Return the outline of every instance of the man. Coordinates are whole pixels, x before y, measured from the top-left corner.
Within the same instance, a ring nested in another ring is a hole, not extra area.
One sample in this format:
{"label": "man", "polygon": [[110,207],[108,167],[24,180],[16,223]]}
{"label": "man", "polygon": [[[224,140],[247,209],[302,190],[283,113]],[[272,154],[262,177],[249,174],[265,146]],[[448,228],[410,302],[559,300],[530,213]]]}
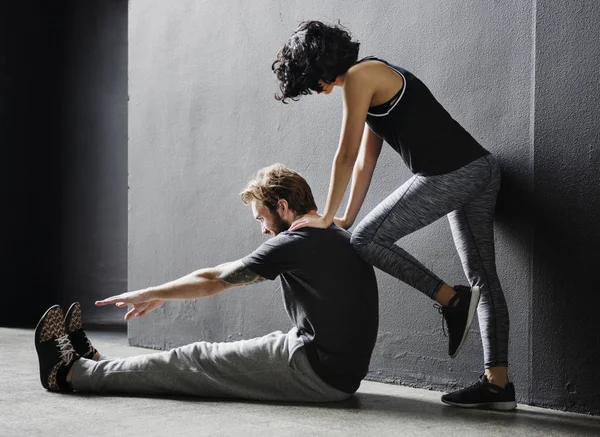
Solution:
{"label": "man", "polygon": [[161,306],[167,300],[208,297],[234,287],[280,278],[286,310],[295,326],[287,333],[277,332],[255,339],[223,343],[197,342],[165,352],[119,359],[103,359],[82,332],[79,306],[74,304],[64,319],[58,306],[51,307],[39,322],[35,335],[42,385],[49,390],[64,391],[143,394],[179,394],[209,397],[223,397],[283,401],[336,401],[346,399],[356,391],[367,372],[378,329],[378,291],[373,268],[361,260],[350,245],[350,233],[333,224],[327,229],[304,228],[295,233],[287,230],[296,219],[316,214],[317,208],[310,188],[302,176],[279,163],[261,170],[241,194],[243,203],[251,205],[254,218],[260,222],[262,232],[273,237],[249,255],[239,260],[200,270],[163,285],[125,293],[95,303],[101,305],[132,306],[124,318],[141,317]]}

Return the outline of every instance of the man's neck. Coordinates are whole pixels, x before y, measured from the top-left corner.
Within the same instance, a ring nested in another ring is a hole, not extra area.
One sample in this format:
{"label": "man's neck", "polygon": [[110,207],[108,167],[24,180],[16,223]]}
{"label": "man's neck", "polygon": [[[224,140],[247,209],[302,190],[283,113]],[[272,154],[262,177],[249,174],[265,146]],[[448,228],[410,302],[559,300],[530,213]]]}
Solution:
{"label": "man's neck", "polygon": [[312,210],[304,214],[301,215],[293,214],[291,221],[288,224],[290,225],[295,221],[303,217],[309,217],[318,215],[317,212],[317,210]]}
{"label": "man's neck", "polygon": [[315,216],[319,215],[317,214],[317,210],[312,210],[302,215],[295,215],[294,221],[299,219],[303,217]]}

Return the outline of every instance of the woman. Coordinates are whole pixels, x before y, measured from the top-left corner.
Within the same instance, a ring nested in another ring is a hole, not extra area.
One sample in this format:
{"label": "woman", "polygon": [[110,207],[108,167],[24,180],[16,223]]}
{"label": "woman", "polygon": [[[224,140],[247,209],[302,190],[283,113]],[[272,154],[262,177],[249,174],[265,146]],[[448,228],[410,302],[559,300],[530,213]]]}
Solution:
{"label": "woman", "polygon": [[[357,226],[352,237],[353,246],[366,261],[419,290],[435,301],[448,326],[450,356],[454,357],[463,343],[477,308],[484,349],[484,373],[479,381],[468,388],[442,396],[442,402],[465,407],[479,406],[505,410],[516,408],[514,386],[507,380],[509,319],[507,307],[495,267],[493,224],[495,204],[500,185],[500,168],[495,158],[449,115],[420,80],[408,71],[378,58],[369,57],[358,60],[359,45],[341,26],[330,26],[317,21],[305,21],[299,26],[279,52],[272,68],[279,81],[281,93],[275,97],[284,102],[314,92],[327,95],[337,86],[343,89],[343,124],[339,144],[332,168],[328,197],[323,215],[299,220],[290,227],[291,231],[306,227],[327,228],[333,223],[347,229],[352,225],[363,203],[384,140],[397,151],[414,175],[365,217]],[[448,216],[454,240],[471,287],[458,286],[452,288],[394,242],[444,216]],[[343,218],[334,217],[352,177],[350,197]]]}

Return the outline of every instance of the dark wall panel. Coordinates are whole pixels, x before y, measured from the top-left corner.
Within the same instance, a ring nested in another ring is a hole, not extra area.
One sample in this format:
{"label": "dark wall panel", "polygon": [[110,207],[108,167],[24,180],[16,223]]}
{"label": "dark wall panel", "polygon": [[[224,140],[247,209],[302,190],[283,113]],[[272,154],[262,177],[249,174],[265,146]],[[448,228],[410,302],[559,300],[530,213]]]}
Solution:
{"label": "dark wall panel", "polygon": [[532,286],[532,382],[531,399],[534,404],[583,412],[600,412],[599,386],[600,340],[597,310],[600,304],[596,274],[600,265],[600,87],[597,70],[600,63],[600,3],[587,1],[557,2],[537,2],[536,34],[535,127],[534,169],[535,175],[534,280]]}
{"label": "dark wall panel", "polygon": [[32,324],[50,304],[55,302],[59,293],[58,287],[60,243],[59,226],[62,206],[61,187],[62,182],[60,117],[64,51],[63,44],[65,9],[60,2],[31,1],[27,2],[2,2],[0,14],[2,35],[1,44],[0,84],[2,91],[0,99],[0,139],[1,155],[0,185],[2,204],[0,218],[0,274],[3,279],[3,303],[0,307],[0,325]]}
{"label": "dark wall panel", "polygon": [[65,29],[65,64],[62,123],[63,139],[63,194],[65,201],[61,223],[61,238],[63,250],[61,258],[61,292],[64,301],[80,300],[86,321],[97,323],[123,322],[120,313],[114,308],[95,308],[94,300],[126,291],[127,286],[127,32],[128,0],[69,1],[69,14]]}
{"label": "dark wall panel", "polygon": [[2,213],[0,217],[0,261],[5,301],[0,308],[0,325],[32,326],[49,305],[56,303],[66,306],[76,299],[82,301],[87,322],[104,323],[122,322],[115,310],[97,311],[93,306],[94,299],[126,290],[127,244],[127,20],[128,2],[124,0],[107,1],[55,1],[2,2],[0,14],[2,19],[0,124]]}

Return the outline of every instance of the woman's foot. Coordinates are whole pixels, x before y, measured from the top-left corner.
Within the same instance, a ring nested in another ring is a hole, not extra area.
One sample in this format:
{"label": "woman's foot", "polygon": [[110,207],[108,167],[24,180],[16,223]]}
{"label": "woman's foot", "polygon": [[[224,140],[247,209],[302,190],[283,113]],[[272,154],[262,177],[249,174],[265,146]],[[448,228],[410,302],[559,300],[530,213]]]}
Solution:
{"label": "woman's foot", "polygon": [[514,385],[510,382],[503,388],[495,384],[490,383],[484,373],[478,382],[464,389],[453,392],[442,396],[442,402],[454,406],[466,408],[484,408],[496,410],[507,411],[515,409],[517,405],[515,395]]}
{"label": "woman's foot", "polygon": [[[448,327],[449,347],[448,352],[450,357],[454,358],[462,346],[467,336],[476,311],[480,296],[480,290],[477,286],[471,288],[461,285],[453,287],[454,294],[448,299],[439,295],[445,291],[443,287],[436,297],[436,301],[440,302],[443,306],[435,305],[443,316]],[[447,303],[444,306],[442,302]]]}
{"label": "woman's foot", "polygon": [[495,366],[497,367],[490,367],[485,369],[485,375],[489,383],[494,384],[504,389],[509,382],[508,380],[507,367]]}
{"label": "woman's foot", "polygon": [[452,298],[456,295],[456,290],[447,284],[444,284],[438,291],[435,296],[435,301],[439,303],[442,307],[446,307],[449,303]]}

